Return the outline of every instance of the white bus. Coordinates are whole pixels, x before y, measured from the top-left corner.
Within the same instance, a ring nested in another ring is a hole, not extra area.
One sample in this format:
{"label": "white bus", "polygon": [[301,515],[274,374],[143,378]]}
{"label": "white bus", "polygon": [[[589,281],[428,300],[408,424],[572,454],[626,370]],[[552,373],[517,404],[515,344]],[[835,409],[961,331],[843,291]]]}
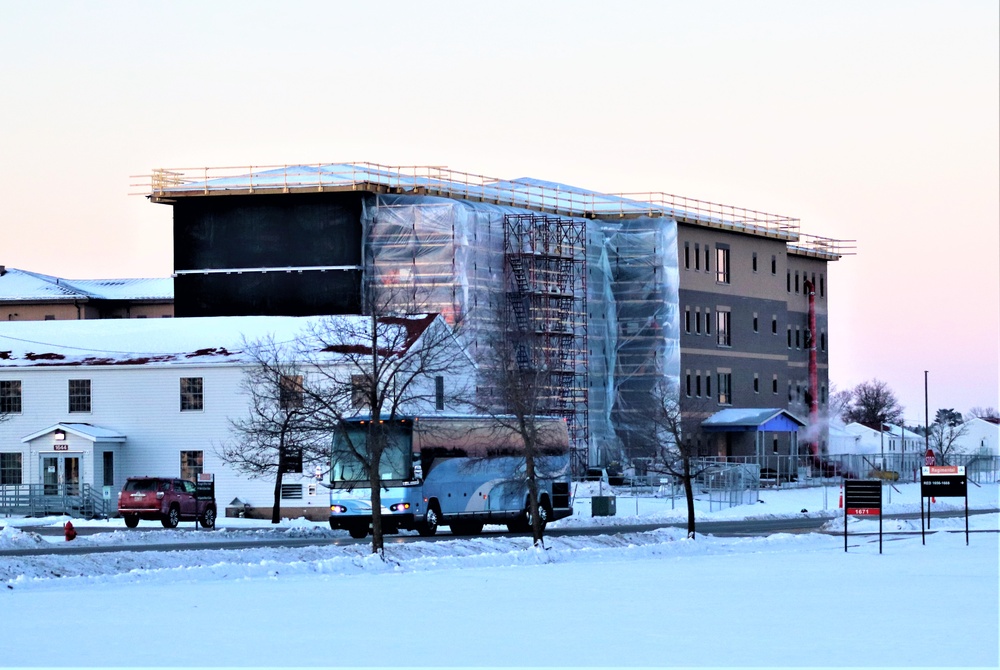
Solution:
{"label": "white bus", "polygon": [[[404,417],[383,423],[387,438],[380,466],[382,529],[388,534],[403,529],[417,530],[423,536],[433,535],[439,526],[449,526],[455,536],[481,533],[484,524],[504,524],[512,533],[530,530],[530,521],[524,445],[521,435],[495,420],[479,416],[433,416]],[[348,530],[352,537],[363,538],[370,532],[372,514],[368,474],[357,454],[364,454],[370,419],[358,418],[346,420],[334,439],[330,475],[330,528]],[[572,515],[568,432],[564,419],[547,417],[536,419],[539,437],[534,458],[542,523]]]}

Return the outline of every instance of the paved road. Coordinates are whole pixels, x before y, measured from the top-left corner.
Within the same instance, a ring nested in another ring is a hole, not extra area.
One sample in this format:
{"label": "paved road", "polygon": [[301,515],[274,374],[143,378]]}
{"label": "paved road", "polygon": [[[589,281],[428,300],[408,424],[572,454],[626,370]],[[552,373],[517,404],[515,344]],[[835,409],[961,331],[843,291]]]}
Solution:
{"label": "paved road", "polygon": [[[368,544],[371,540],[364,539],[358,540],[346,537],[248,539],[219,541],[212,539],[212,531],[181,527],[184,531],[204,534],[204,541],[195,541],[93,546],[75,543],[48,544],[28,549],[12,549],[0,550],[0,556],[25,556],[55,554],[71,555],[131,551],[139,552],[220,549],[242,549],[262,547],[295,547],[310,546]],[[835,511],[824,517],[796,517],[758,520],[702,521],[697,524],[697,533],[724,537],[761,536],[777,533],[793,533],[816,532],[827,521],[841,515]],[[682,522],[556,529],[546,532],[550,536],[588,536],[645,532],[663,528],[686,528],[686,524]],[[420,541],[437,541],[454,539],[448,532],[429,538],[412,535],[386,535],[386,544]],[[59,526],[30,527],[31,532],[52,536],[63,534]],[[86,526],[78,529],[78,533],[87,535],[123,529]],[[883,517],[883,519],[920,519],[920,513],[906,513]],[[934,513],[934,518],[965,516],[962,511]],[[969,515],[996,513],[1000,510],[970,510]],[[486,536],[507,534],[498,530],[483,532]],[[142,530],[160,530],[154,527]]]}

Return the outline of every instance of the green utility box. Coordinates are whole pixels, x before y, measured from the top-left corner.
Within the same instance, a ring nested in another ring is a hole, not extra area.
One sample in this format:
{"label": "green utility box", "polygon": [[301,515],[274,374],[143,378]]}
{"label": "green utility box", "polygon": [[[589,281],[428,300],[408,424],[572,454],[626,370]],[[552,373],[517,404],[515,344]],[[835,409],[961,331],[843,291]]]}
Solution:
{"label": "green utility box", "polygon": [[592,499],[592,517],[603,516],[616,516],[616,496],[594,496]]}

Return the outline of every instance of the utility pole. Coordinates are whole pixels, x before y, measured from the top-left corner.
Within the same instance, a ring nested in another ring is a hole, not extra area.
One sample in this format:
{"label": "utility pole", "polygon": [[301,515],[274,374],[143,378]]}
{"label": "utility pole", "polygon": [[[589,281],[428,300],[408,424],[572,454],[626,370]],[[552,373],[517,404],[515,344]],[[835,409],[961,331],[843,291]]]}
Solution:
{"label": "utility pole", "polygon": [[925,454],[929,447],[929,416],[928,393],[928,371],[924,370],[925,384]]}

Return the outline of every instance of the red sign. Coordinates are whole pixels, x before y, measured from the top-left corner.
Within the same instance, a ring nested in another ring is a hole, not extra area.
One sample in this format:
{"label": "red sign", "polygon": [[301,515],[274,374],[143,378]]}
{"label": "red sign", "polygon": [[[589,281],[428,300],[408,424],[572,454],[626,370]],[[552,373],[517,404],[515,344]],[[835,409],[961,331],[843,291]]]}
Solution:
{"label": "red sign", "polygon": [[846,514],[849,515],[865,516],[870,515],[878,516],[880,512],[879,508],[846,508]]}
{"label": "red sign", "polygon": [[934,453],[932,449],[927,449],[925,455],[925,466],[935,466],[936,460]]}
{"label": "red sign", "polygon": [[[923,469],[925,474],[952,475],[956,475],[960,474],[959,466],[928,466]],[[962,470],[964,470],[963,466]]]}

